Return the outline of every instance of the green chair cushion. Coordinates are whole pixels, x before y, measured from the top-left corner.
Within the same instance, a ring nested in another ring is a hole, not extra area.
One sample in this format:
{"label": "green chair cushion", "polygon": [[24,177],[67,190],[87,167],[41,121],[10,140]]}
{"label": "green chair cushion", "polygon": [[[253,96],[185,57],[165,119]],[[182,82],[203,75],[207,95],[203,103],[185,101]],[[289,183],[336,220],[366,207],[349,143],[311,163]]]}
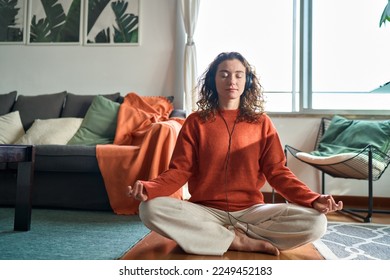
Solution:
{"label": "green chair cushion", "polygon": [[382,152],[386,154],[389,152],[390,146],[390,120],[377,120],[373,121],[369,120],[352,120],[336,115],[332,119],[328,128],[320,141],[317,151],[313,152],[312,154],[323,156],[328,156],[343,153],[358,152],[370,144]]}

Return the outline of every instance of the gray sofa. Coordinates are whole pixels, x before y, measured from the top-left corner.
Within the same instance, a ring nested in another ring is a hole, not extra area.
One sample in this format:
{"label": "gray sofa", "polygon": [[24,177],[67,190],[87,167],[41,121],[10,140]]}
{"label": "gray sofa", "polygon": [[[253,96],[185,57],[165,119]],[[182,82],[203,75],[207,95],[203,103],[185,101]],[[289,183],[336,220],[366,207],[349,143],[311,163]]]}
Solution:
{"label": "gray sofa", "polygon": [[[35,145],[35,168],[33,185],[32,202],[33,207],[93,210],[111,210],[103,180],[97,162],[95,145]],[[0,95],[0,117],[18,111],[25,131],[29,130],[35,119],[76,118],[84,118],[95,96],[91,95],[79,95],[63,91],[59,93],[28,96],[19,95],[15,92]],[[0,206],[13,206],[15,202],[16,168],[15,164],[3,164],[0,168]],[[123,101],[123,97],[118,93],[102,95],[119,104]],[[175,109],[170,116],[185,117],[185,111]]]}

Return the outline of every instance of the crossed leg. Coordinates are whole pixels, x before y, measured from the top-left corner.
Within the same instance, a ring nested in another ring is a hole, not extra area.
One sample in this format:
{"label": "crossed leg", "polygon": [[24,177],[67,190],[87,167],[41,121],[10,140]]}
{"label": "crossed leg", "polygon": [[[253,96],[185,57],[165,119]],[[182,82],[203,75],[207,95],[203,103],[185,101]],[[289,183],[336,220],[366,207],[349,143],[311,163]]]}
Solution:
{"label": "crossed leg", "polygon": [[189,202],[167,197],[160,197],[141,203],[140,208],[140,218],[148,228],[176,241],[185,252],[193,254],[210,255],[221,255],[228,250],[259,252],[275,255],[279,255],[280,250],[288,250],[305,244],[319,238],[326,228],[326,217],[313,209],[285,204],[259,205],[240,211],[229,213],[225,211],[211,208]]}

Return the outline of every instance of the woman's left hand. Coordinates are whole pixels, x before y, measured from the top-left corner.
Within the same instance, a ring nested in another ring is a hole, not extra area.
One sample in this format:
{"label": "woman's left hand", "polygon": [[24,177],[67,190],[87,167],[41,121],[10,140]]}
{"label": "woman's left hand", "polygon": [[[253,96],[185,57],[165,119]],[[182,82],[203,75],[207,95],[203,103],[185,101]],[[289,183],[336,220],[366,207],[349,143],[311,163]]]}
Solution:
{"label": "woman's left hand", "polygon": [[336,211],[341,210],[343,207],[343,202],[341,201],[340,200],[337,204],[334,199],[331,195],[320,195],[312,204],[313,208],[320,212],[325,214]]}

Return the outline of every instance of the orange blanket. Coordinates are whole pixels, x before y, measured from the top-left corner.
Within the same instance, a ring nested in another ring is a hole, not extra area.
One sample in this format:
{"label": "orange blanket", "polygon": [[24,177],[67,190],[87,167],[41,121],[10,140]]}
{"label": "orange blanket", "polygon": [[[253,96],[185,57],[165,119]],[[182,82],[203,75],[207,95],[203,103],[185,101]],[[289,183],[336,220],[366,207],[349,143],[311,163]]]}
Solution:
{"label": "orange blanket", "polygon": [[[107,145],[97,145],[96,150],[96,155],[100,170],[104,180],[111,207],[116,214],[124,214],[129,215],[138,213],[139,201],[133,199],[127,196],[127,185],[133,185],[136,180],[147,180],[155,177],[167,169],[176,141],[178,133],[183,123],[184,119],[174,118],[168,118],[173,109],[172,104],[164,98],[160,97],[141,97],[134,93],[129,93],[125,98],[118,111],[117,129],[113,144]],[[173,197],[182,198],[182,190],[172,194]]]}

